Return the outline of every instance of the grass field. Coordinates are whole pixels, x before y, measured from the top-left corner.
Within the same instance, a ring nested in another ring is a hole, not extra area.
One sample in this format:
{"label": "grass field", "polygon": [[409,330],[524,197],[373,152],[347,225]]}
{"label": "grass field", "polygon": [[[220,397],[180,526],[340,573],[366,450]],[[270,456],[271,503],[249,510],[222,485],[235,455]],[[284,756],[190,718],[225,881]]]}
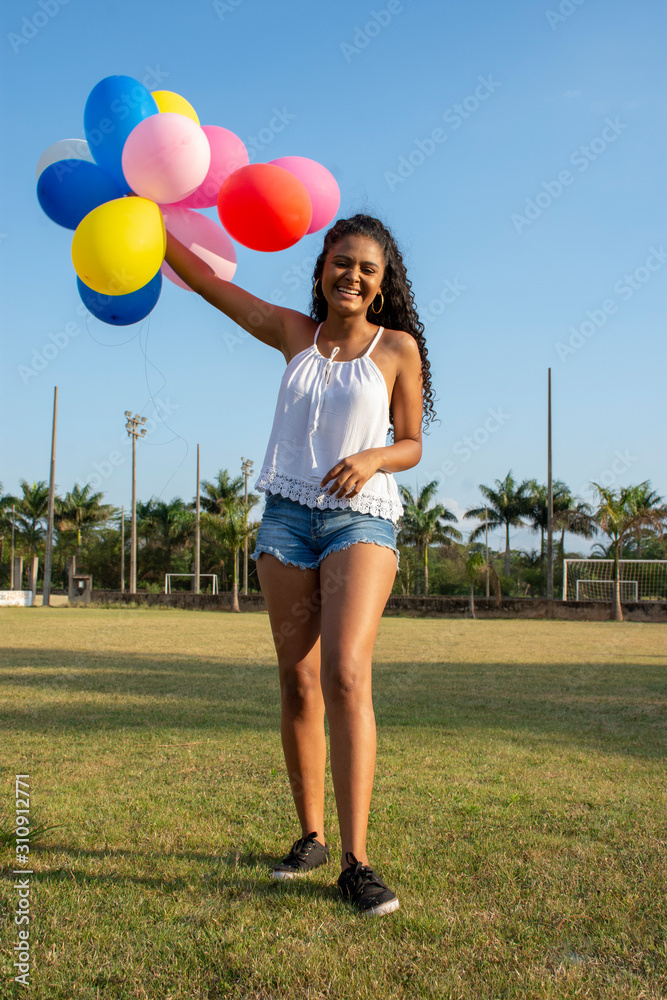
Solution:
{"label": "grass field", "polygon": [[[56,825],[30,853],[31,960],[30,991],[12,982],[15,928],[14,847],[2,848],[2,997],[29,995],[40,1000],[155,998],[161,1000],[368,998],[454,998],[458,1000],[572,998],[656,1000],[667,996],[667,811],[665,796],[667,630],[660,624],[382,619],[375,651],[374,686],[378,734],[378,762],[369,833],[370,860],[400,897],[401,909],[385,919],[363,919],[337,899],[335,864],[291,884],[269,880],[267,867],[299,835],[282,763],[275,661],[267,615],[167,610],[3,609],[0,613],[0,750],[3,777],[0,816],[13,816],[15,773],[29,774],[32,822]],[[329,780],[327,832],[333,855],[340,849]]]}

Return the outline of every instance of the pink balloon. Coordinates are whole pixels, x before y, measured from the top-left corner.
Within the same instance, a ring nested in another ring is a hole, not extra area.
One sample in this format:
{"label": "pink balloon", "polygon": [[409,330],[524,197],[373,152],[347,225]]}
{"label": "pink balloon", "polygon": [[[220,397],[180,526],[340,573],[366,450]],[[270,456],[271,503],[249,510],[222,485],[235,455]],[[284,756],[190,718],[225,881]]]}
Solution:
{"label": "pink balloon", "polygon": [[215,206],[220,188],[225,179],[238,168],[249,164],[249,157],[245,146],[238,136],[226,128],[215,126],[203,126],[202,130],[208,139],[211,151],[211,162],[206,176],[198,188],[186,198],[177,203],[178,207],[201,209]]}
{"label": "pink balloon", "polygon": [[317,231],[327,225],[334,217],[340,205],[340,192],[337,182],[331,173],[318,162],[308,158],[299,156],[289,156],[276,159],[270,162],[275,165],[280,166],[294,174],[303,184],[307,190],[313,206],[313,215],[307,234]]}
{"label": "pink balloon", "polygon": [[149,116],[137,124],[126,140],[122,155],[122,169],[128,184],[136,194],[158,203],[178,202],[197,189],[204,179],[210,166],[211,153],[208,140],[201,127],[190,118],[176,113],[165,112]]}
{"label": "pink balloon", "polygon": [[[167,231],[208,264],[219,278],[231,281],[236,271],[236,251],[230,238],[222,227],[212,219],[189,209],[175,206],[166,206],[161,208]],[[192,290],[173,270],[165,261],[162,265],[162,273],[178,286],[188,290]]]}

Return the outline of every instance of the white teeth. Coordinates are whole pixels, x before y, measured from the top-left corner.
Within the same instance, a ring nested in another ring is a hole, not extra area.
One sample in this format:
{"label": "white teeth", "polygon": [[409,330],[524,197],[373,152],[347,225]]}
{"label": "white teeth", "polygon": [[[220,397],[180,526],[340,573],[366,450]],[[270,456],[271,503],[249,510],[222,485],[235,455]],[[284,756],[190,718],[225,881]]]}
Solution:
{"label": "white teeth", "polygon": [[340,287],[338,289],[340,293],[347,294],[357,296],[361,293],[352,289]]}

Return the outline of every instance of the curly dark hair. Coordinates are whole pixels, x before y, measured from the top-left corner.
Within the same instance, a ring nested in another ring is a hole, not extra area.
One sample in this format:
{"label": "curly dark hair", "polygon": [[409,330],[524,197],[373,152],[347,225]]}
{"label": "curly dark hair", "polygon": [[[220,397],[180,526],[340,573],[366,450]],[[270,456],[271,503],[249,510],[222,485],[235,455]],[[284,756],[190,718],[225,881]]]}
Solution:
{"label": "curly dark hair", "polygon": [[[411,283],[408,278],[402,256],[390,231],[376,218],[361,213],[351,218],[337,221],[325,235],[323,248],[316,262],[313,275],[313,290],[310,317],[321,323],[327,318],[328,306],[325,297],[315,295],[316,281],[321,278],[327,254],[340,239],[349,235],[360,235],[374,240],[382,250],[384,256],[385,270],[382,285],[384,303],[380,313],[374,313],[370,307],[366,318],[372,324],[408,332],[417,342],[421,359],[422,371],[423,418],[425,429],[435,418],[434,398],[431,384],[430,365],[424,338],[424,326],[419,319],[415,305]],[[390,407],[390,419],[393,426],[393,415]]]}

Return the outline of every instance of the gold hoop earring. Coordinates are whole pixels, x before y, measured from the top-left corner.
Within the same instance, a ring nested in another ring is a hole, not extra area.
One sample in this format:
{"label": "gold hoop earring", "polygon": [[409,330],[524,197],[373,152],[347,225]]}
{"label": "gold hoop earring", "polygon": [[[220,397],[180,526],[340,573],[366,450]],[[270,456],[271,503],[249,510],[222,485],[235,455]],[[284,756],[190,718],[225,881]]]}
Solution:
{"label": "gold hoop earring", "polygon": [[317,299],[323,298],[323,295],[319,295],[317,291],[317,287],[320,283],[320,279],[318,278],[315,282],[313,286],[313,297]]}
{"label": "gold hoop earring", "polygon": [[371,307],[373,313],[377,315],[377,314],[381,313],[384,307],[384,298],[381,289],[377,294],[379,294],[381,299],[381,304],[379,309],[375,309],[374,305],[376,300],[374,299]]}

